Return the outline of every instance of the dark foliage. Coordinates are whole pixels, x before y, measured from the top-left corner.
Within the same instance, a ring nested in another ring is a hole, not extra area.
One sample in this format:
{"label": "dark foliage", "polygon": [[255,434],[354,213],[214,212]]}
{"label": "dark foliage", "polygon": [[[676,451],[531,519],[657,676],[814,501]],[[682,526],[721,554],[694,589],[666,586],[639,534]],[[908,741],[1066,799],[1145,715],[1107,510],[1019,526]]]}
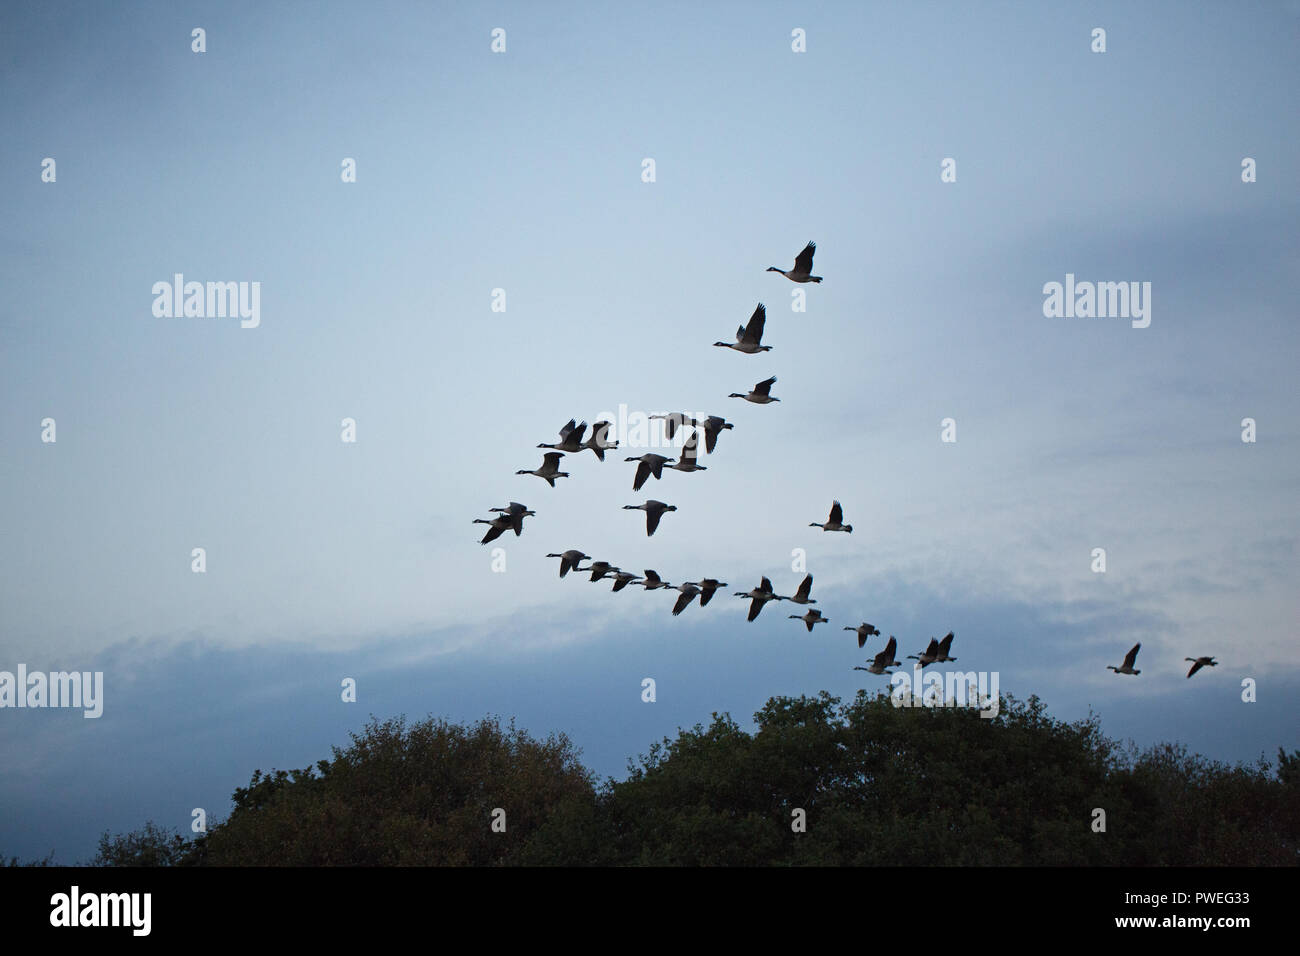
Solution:
{"label": "dark foliage", "polygon": [[[1300,860],[1300,752],[1279,751],[1278,768],[1220,764],[1166,743],[1141,752],[1119,746],[1101,734],[1096,716],[1069,724],[1050,718],[1040,700],[1003,697],[995,718],[969,708],[895,707],[887,696],[862,693],[846,704],[824,692],[816,697],[772,698],[755,716],[756,730],[749,734],[725,714],[657,743],[629,767],[627,779],[597,786],[563,734],[541,741],[489,718],[469,727],[432,719],[407,727],[403,720],[371,721],[351,746],[311,769],[255,773],[248,787],[235,790],[233,813],[198,844],[148,826],[137,834],[102,840],[98,861],[106,865],[1027,865],[1296,865]],[[493,808],[506,810],[506,833],[491,830]],[[801,833],[793,827],[798,810],[807,826]]]}

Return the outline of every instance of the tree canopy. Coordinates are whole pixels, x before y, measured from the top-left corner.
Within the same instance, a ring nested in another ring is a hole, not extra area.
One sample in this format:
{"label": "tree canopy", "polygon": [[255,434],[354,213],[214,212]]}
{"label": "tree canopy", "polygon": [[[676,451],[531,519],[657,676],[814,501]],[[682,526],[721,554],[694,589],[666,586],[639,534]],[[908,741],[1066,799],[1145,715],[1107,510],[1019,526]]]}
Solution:
{"label": "tree canopy", "polygon": [[1266,763],[1229,766],[1189,753],[1182,745],[1122,746],[1102,735],[1096,715],[1069,724],[1049,717],[1041,700],[1003,696],[997,716],[984,718],[971,708],[895,707],[887,695],[860,693],[849,703],[832,696],[774,697],[754,716],[755,730],[747,731],[724,713],[655,744],[629,765],[625,780],[598,783],[563,733],[541,740],[490,717],[469,726],[432,719],[408,725],[404,719],[374,720],[314,768],[255,772],[248,786],[235,789],[232,814],[197,842],[149,825],[136,833],[101,839],[98,865],[1294,865],[1300,862],[1300,752],[1280,752],[1276,772]]}

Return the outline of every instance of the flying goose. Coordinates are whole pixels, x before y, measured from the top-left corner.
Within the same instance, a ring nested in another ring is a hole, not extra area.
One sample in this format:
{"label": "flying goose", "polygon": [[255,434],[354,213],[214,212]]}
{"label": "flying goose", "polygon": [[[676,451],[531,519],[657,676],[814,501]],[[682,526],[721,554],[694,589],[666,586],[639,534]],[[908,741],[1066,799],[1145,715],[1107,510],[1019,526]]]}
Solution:
{"label": "flying goose", "polygon": [[825,531],[841,531],[852,533],[852,525],[845,525],[842,523],[843,515],[841,504],[838,500],[835,500],[830,511],[829,519],[825,524],[813,522],[809,526],[822,528]]}
{"label": "flying goose", "polygon": [[808,631],[812,632],[814,625],[818,623],[824,623],[830,621],[821,615],[820,611],[816,609],[811,609],[804,615],[789,615],[790,618],[804,621]]}
{"label": "flying goose", "polygon": [[951,630],[939,643],[938,648],[938,655],[935,657],[934,662],[955,662],[957,659],[948,655],[955,635]]}
{"label": "flying goose", "polygon": [[647,536],[652,536],[655,532],[663,515],[667,511],[676,511],[678,507],[651,499],[640,505],[623,505],[624,510],[643,510],[646,514]]}
{"label": "flying goose", "polygon": [[694,582],[687,582],[676,587],[681,593],[672,610],[674,616],[680,615],[696,596],[701,593],[698,585]]}
{"label": "flying goose", "polygon": [[615,575],[620,569],[607,562],[603,561],[593,561],[591,565],[581,570],[586,571],[591,571],[590,582],[595,582],[600,580],[607,576]]}
{"label": "flying goose", "polygon": [[602,420],[593,425],[590,437],[581,445],[581,449],[590,449],[600,461],[604,462],[606,450],[617,449],[619,441],[609,441],[608,436],[612,423]]}
{"label": "flying goose", "polygon": [[764,303],[759,303],[747,325],[741,326],[737,330],[735,343],[715,342],[715,346],[729,348],[747,354],[755,354],[759,352],[772,350],[770,346],[764,346],[760,344],[764,329],[766,314]]}
{"label": "flying goose", "polygon": [[733,424],[727,422],[720,416],[710,415],[703,424],[703,428],[705,436],[706,453],[711,454],[714,450],[721,430],[729,430],[733,428]]}
{"label": "flying goose", "polygon": [[510,520],[510,526],[518,537],[522,532],[523,517],[535,515],[535,511],[529,509],[524,505],[517,502],[511,502],[508,508],[492,508],[491,511],[500,513]]}
{"label": "flying goose", "polygon": [[1117,668],[1112,665],[1107,665],[1107,669],[1110,669],[1119,674],[1139,675],[1140,671],[1133,668],[1135,660],[1141,646],[1140,642],[1128,651],[1124,659],[1122,666]]}
{"label": "flying goose", "polygon": [[908,658],[918,660],[918,666],[922,668],[937,661],[940,655],[940,647],[939,642],[936,638],[931,638],[925,651],[920,655],[907,655]]}
{"label": "flying goose", "polygon": [[726,582],[721,582],[716,579],[710,578],[705,578],[697,584],[701,590],[700,601],[700,605],[704,606],[708,604],[714,594],[719,588],[727,586]]}
{"label": "flying goose", "polygon": [[661,579],[657,572],[650,569],[645,569],[645,580],[641,583],[646,591],[658,589],[670,589],[674,587],[669,583]]}
{"label": "flying goose", "polygon": [[794,603],[807,605],[817,603],[816,599],[810,599],[809,596],[813,580],[813,576],[808,573],[801,583],[793,596],[780,598],[783,600],[788,600]]}
{"label": "flying goose", "polygon": [[559,576],[562,578],[566,576],[569,571],[575,569],[582,559],[590,559],[590,556],[576,549],[572,549],[562,553],[552,553],[547,555],[548,558],[561,558]]}
{"label": "flying goose", "polygon": [[641,580],[641,575],[636,575],[620,570],[614,576],[614,584],[612,588],[612,592],[617,592],[623,589],[630,583]]}
{"label": "flying goose", "polygon": [[657,419],[665,421],[665,438],[670,441],[674,438],[677,430],[687,426],[695,427],[699,424],[695,419],[679,412],[662,414],[652,414],[647,417],[651,419]]}
{"label": "flying goose", "polygon": [[565,456],[560,452],[548,452],[544,457],[543,463],[537,470],[517,470],[516,475],[535,475],[546,480],[551,487],[555,488],[555,479],[559,477],[568,477],[570,473],[558,471],[560,459]]}
{"label": "flying goose", "polygon": [[1194,661],[1193,665],[1189,670],[1187,676],[1189,678],[1204,666],[1217,666],[1217,662],[1210,656],[1202,656],[1195,659],[1188,657],[1184,659],[1190,661]]}
{"label": "flying goose", "polygon": [[881,632],[871,624],[865,622],[855,628],[846,626],[843,629],[856,632],[858,639],[858,644],[859,648],[864,647],[866,640],[871,636],[878,636]]}
{"label": "flying goose", "polygon": [[683,444],[680,457],[676,463],[668,467],[672,470],[676,470],[684,472],[690,472],[708,469],[704,466],[697,465],[699,438],[699,434],[696,430]]}
{"label": "flying goose", "polygon": [[894,659],[897,645],[895,637],[891,635],[885,649],[876,655],[868,667],[855,666],[854,669],[863,670],[879,675],[886,675],[894,673],[885,669],[886,667],[895,666],[901,666],[901,662]]}
{"label": "flying goose", "polygon": [[638,491],[642,488],[649,476],[653,475],[656,479],[661,479],[663,466],[674,459],[652,453],[648,453],[638,457],[627,457],[625,461],[638,461],[639,463],[634,479],[633,490]]}
{"label": "flying goose", "polygon": [[474,519],[473,523],[483,523],[491,526],[479,543],[485,544],[495,539],[512,526],[513,520],[510,515],[502,514],[493,519]]}
{"label": "flying goose", "polygon": [[773,266],[766,270],[780,273],[793,281],[803,283],[811,282],[818,283],[822,282],[822,277],[811,275],[815,246],[815,242],[809,241],[805,248],[800,252],[796,258],[793,269],[786,271]]}
{"label": "flying goose", "polygon": [[569,453],[576,453],[581,451],[583,447],[583,441],[582,437],[588,424],[584,421],[580,425],[572,418],[560,431],[561,442],[557,444],[540,443],[537,447],[542,448],[547,448]]}
{"label": "flying goose", "polygon": [[732,393],[727,397],[737,397],[756,404],[766,404],[779,401],[781,399],[770,396],[770,388],[778,379],[774,376],[756,384],[751,392],[747,394],[737,393]]}
{"label": "flying goose", "polygon": [[751,606],[747,618],[748,622],[753,622],[767,602],[774,600],[779,600],[772,587],[770,580],[765,575],[761,580],[760,586],[748,592],[735,592],[735,596],[751,599]]}

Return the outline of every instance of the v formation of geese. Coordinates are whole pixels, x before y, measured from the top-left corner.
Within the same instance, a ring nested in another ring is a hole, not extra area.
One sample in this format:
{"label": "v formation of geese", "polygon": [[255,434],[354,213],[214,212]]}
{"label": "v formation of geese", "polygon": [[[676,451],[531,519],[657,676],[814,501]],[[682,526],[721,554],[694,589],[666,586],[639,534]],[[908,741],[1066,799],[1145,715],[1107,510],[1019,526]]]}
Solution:
{"label": "v formation of geese", "polygon": [[[663,420],[665,438],[671,443],[679,431],[689,431],[676,458],[653,453],[625,457],[625,462],[637,462],[631,487],[639,492],[649,479],[662,480],[665,469],[687,473],[708,470],[698,463],[701,435],[706,454],[713,455],[721,433],[735,427],[722,416],[712,415],[701,421],[679,412],[648,415],[651,420]],[[652,569],[643,569],[643,575],[628,571],[575,549],[547,554],[547,558],[560,558],[559,577],[564,578],[571,571],[590,574],[590,583],[612,578],[614,593],[638,583],[644,591],[661,590],[678,592],[670,613],[678,617],[697,599],[703,608],[726,583],[712,577],[673,585]],[[610,438],[611,421],[597,421],[586,440],[587,422],[571,418],[559,431],[559,443],[539,443],[536,447],[548,450],[536,470],[520,469],[515,474],[540,477],[554,490],[557,479],[572,477],[569,471],[561,470],[564,458],[590,449],[598,461],[605,462],[605,452],[619,448],[619,442]],[[811,598],[812,574],[807,574],[790,597],[777,594],[769,578],[763,575],[757,587],[734,595],[750,602],[746,621],[754,622],[769,601],[787,601],[808,607],[818,602]],[[762,344],[766,321],[766,307],[760,302],[746,324],[738,327],[734,342],[717,341],[713,345],[749,355],[772,351],[772,346]],[[473,520],[489,526],[479,543],[488,544],[509,530],[520,537],[524,519],[537,513],[523,504],[511,501],[507,507],[489,509],[497,516]],[[949,654],[955,634],[950,630],[943,639],[931,638],[924,652],[907,655],[919,670],[933,664],[957,661]],[[797,283],[821,283],[823,278],[812,274],[815,243],[810,241],[796,257],[792,269],[767,268]],[[853,668],[877,675],[892,675],[888,668],[903,666],[896,658],[898,640],[891,634],[885,648],[869,659],[868,665]],[[645,511],[647,536],[654,536],[665,513],[678,511],[677,506],[651,498],[641,504],[624,504],[623,509]],[[771,394],[776,375],[756,383],[748,393],[733,392],[728,396],[761,406],[781,401]],[[841,501],[834,500],[826,522],[811,522],[809,526],[832,532],[852,533],[853,525],[845,523]],[[882,635],[877,627],[866,622],[842,628],[856,634],[858,649],[863,649],[870,638]],[[1141,643],[1132,646],[1120,666],[1107,665],[1117,674],[1138,676],[1141,672],[1134,666]],[[787,617],[802,622],[811,634],[815,625],[830,622],[819,609],[809,607],[805,614]],[[1186,678],[1218,663],[1212,656],[1186,657],[1192,664]]]}

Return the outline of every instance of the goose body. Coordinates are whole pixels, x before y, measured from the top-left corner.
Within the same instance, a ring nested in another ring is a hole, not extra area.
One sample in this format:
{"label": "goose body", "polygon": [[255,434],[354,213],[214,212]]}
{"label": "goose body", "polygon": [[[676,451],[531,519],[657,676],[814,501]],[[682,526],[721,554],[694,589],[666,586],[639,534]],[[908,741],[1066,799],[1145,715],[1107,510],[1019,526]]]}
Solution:
{"label": "goose body", "polygon": [[806,605],[817,603],[815,599],[810,599],[809,595],[814,577],[809,573],[800,584],[794,595],[783,599],[796,603]]}
{"label": "goose body", "polygon": [[672,441],[678,429],[689,426],[693,427],[699,424],[695,419],[679,412],[662,414],[652,414],[647,417],[653,420],[663,420],[665,424],[665,436],[667,440]]}
{"label": "goose body", "polygon": [[765,575],[761,580],[760,586],[748,592],[735,592],[735,596],[751,599],[751,604],[747,619],[750,623],[755,620],[767,602],[780,599],[775,593],[769,579]]}
{"label": "goose body", "polygon": [[645,569],[645,580],[641,583],[646,591],[658,589],[670,589],[674,587],[671,584],[661,579],[656,571],[649,569]]}
{"label": "goose body", "polygon": [[778,379],[774,376],[756,384],[748,394],[732,393],[727,397],[741,398],[755,404],[767,404],[781,400],[770,395],[770,388]]}
{"label": "goose body", "polygon": [[662,471],[665,464],[675,459],[652,453],[648,453],[638,457],[627,457],[625,461],[635,461],[639,462],[634,478],[633,491],[639,491],[651,475],[657,480],[662,478]]}
{"label": "goose body", "polygon": [[698,456],[699,434],[697,430],[683,444],[680,455],[676,463],[668,467],[672,470],[677,470],[683,472],[690,472],[708,469],[704,466],[697,465]]}
{"label": "goose body", "polygon": [[676,511],[678,507],[651,499],[640,505],[623,505],[624,510],[643,510],[646,514],[647,536],[652,536],[655,532],[664,513],[670,511]]}
{"label": "goose body", "polygon": [[901,666],[901,662],[893,658],[897,647],[896,639],[891,635],[886,647],[874,657],[871,664],[867,667],[855,666],[855,669],[867,671],[879,675],[886,675],[894,673],[885,669],[892,666]]}
{"label": "goose body", "polygon": [[918,666],[922,668],[937,661],[940,655],[940,649],[939,641],[932,637],[926,649],[921,655],[908,655],[908,658],[918,660]]}
{"label": "goose body", "polygon": [[1212,656],[1202,656],[1194,659],[1189,657],[1185,658],[1186,661],[1193,661],[1193,665],[1189,670],[1186,677],[1189,678],[1204,666],[1217,666],[1217,663]]}
{"label": "goose body", "polygon": [[566,576],[569,571],[575,569],[581,560],[590,558],[591,557],[576,549],[572,549],[561,553],[552,553],[547,555],[548,558],[561,558],[559,576],[562,578]]}
{"label": "goose body", "polygon": [[716,446],[717,440],[722,430],[729,430],[733,428],[733,424],[726,422],[723,417],[711,415],[702,423],[705,437],[706,453],[711,454]]}
{"label": "goose body", "polygon": [[581,449],[590,449],[600,461],[604,461],[606,450],[616,449],[619,445],[618,441],[609,441],[608,436],[612,423],[605,421],[599,421],[593,425],[590,437],[581,445]]}
{"label": "goose body", "polygon": [[1137,670],[1133,667],[1137,655],[1141,646],[1140,641],[1127,653],[1121,666],[1117,668],[1112,665],[1107,665],[1107,668],[1112,670],[1118,674],[1139,675],[1141,670]]}
{"label": "goose body", "polygon": [[955,636],[954,632],[950,631],[938,644],[938,653],[934,660],[935,663],[946,662],[955,662],[957,659],[949,655],[950,648]]}
{"label": "goose body", "polygon": [[747,354],[753,354],[771,350],[771,346],[764,346],[760,344],[764,329],[766,314],[764,304],[759,303],[747,325],[739,327],[736,334],[736,343],[729,343],[720,341],[713,344],[717,347],[726,347]]}
{"label": "goose body", "polygon": [[783,270],[775,266],[769,267],[766,271],[778,272],[793,281],[801,283],[813,282],[820,283],[823,277],[811,275],[815,246],[815,242],[809,241],[805,248],[799,253],[791,270]]}
{"label": "goose body", "polygon": [[517,470],[516,475],[535,475],[546,480],[551,487],[555,488],[555,479],[559,477],[568,477],[570,473],[558,471],[560,459],[565,456],[560,452],[548,452],[544,457],[542,465],[536,470]]}
{"label": "goose body", "polygon": [[710,578],[704,578],[698,584],[701,592],[700,597],[700,606],[706,606],[719,588],[727,586],[726,582],[721,582],[716,579]]}
{"label": "goose body", "polygon": [[594,561],[589,567],[580,570],[591,571],[590,582],[596,582],[606,577],[617,573],[620,569],[605,561]]}
{"label": "goose body", "polygon": [[507,508],[491,508],[492,512],[499,512],[510,521],[510,525],[517,537],[522,534],[523,517],[535,515],[535,511],[529,509],[524,505],[517,502],[511,502]]}
{"label": "goose body", "polygon": [[561,441],[557,444],[540,443],[537,447],[552,449],[568,453],[577,453],[583,449],[583,436],[587,426],[586,421],[579,424],[572,418],[560,431]]}
{"label": "goose body", "polygon": [[612,588],[612,592],[617,592],[623,589],[630,583],[641,580],[641,576],[632,574],[631,573],[619,570],[614,576],[614,584]]}
{"label": "goose body", "polygon": [[848,533],[852,533],[852,525],[847,525],[843,524],[843,513],[840,501],[834,500],[830,512],[828,521],[824,523],[820,523],[812,522],[809,526],[822,528],[825,531],[843,531]]}
{"label": "goose body", "polygon": [[865,622],[856,627],[852,627],[846,626],[842,629],[856,632],[858,639],[858,644],[859,648],[864,647],[867,639],[871,636],[878,636],[881,632],[871,624]]}
{"label": "goose body", "polygon": [[512,527],[513,521],[509,515],[504,514],[492,519],[474,519],[473,523],[482,523],[491,525],[479,543],[486,544],[500,536],[506,530]]}
{"label": "goose body", "polygon": [[675,616],[680,615],[697,595],[701,593],[698,585],[694,582],[687,582],[676,587],[681,593],[676,601],[671,613]]}
{"label": "goose body", "polygon": [[789,615],[790,619],[802,620],[805,624],[809,632],[811,633],[815,624],[828,622],[829,619],[823,617],[818,609],[811,609],[803,615]]}

